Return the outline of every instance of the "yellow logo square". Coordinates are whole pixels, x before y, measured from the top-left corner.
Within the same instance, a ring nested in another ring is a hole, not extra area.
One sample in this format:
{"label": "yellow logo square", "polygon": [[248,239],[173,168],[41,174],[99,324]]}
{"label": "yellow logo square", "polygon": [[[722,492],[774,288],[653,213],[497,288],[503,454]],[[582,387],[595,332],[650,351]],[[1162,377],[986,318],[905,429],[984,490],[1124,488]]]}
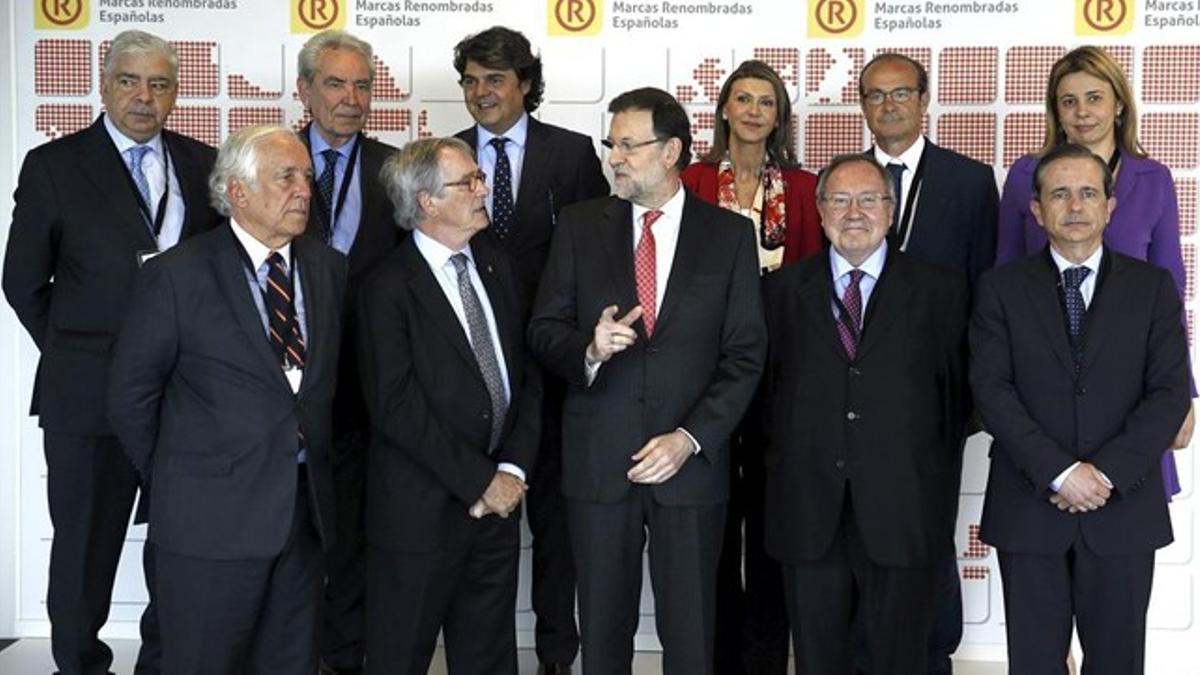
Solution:
{"label": "yellow logo square", "polygon": [[808,38],[847,38],[861,35],[865,21],[864,12],[866,0],[808,0]]}
{"label": "yellow logo square", "polygon": [[1096,36],[1111,36],[1127,34],[1134,24],[1133,0],[1076,0],[1075,31],[1077,35]]}
{"label": "yellow logo square", "polygon": [[90,17],[89,0],[33,0],[35,10],[34,15],[34,29],[49,30],[76,30],[84,28],[88,25]]}
{"label": "yellow logo square", "polygon": [[301,33],[314,33],[330,29],[343,29],[346,23],[347,3],[351,0],[291,0],[291,30],[292,34]]}
{"label": "yellow logo square", "polygon": [[547,34],[553,36],[593,36],[599,34],[603,23],[603,0],[547,0]]}

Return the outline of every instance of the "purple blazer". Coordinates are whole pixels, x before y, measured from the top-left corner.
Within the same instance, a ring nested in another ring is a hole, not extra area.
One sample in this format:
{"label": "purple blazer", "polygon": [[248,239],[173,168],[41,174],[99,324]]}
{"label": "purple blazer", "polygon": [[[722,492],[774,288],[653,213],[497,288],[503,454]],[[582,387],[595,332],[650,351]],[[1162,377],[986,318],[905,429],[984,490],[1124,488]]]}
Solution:
{"label": "purple blazer", "polygon": [[[1185,293],[1186,275],[1181,253],[1178,204],[1173,179],[1168,168],[1153,159],[1136,157],[1122,151],[1121,164],[1114,188],[1117,206],[1104,233],[1104,244],[1118,252],[1152,263],[1171,272],[1182,299]],[[1012,165],[1006,179],[1000,203],[997,243],[997,266],[1041,250],[1047,243],[1045,232],[1037,222],[1029,207],[1033,190],[1033,176],[1038,160],[1037,155],[1026,155]],[[1169,498],[1181,491],[1173,452],[1169,449],[1162,458],[1164,484]],[[1191,395],[1197,396],[1194,382]]]}

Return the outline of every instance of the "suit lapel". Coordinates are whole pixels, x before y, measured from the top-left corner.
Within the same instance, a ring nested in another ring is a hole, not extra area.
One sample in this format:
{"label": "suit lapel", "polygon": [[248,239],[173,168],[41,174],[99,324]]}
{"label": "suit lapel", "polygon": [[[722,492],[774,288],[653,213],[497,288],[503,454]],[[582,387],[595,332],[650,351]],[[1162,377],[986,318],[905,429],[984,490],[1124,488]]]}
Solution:
{"label": "suit lapel", "polygon": [[900,252],[889,250],[882,273],[873,290],[864,316],[862,336],[856,354],[860,360],[882,340],[878,336],[888,334],[890,325],[905,313],[905,309],[909,306],[909,297],[912,292],[912,284],[909,277],[909,269]]}
{"label": "suit lapel", "polygon": [[805,320],[821,337],[835,354],[843,360],[847,360],[847,355],[837,335],[837,329],[834,323],[832,305],[833,291],[832,272],[827,251],[822,251],[822,262],[813,268],[813,272],[796,288],[801,298],[801,303],[805,310]]}
{"label": "suit lapel", "polygon": [[1125,262],[1105,250],[1100,267],[1100,275],[1095,286],[1092,300],[1085,318],[1085,336],[1084,355],[1080,373],[1086,373],[1095,363],[1107,337],[1120,330],[1120,312],[1112,309],[1121,307],[1127,301],[1118,296],[1122,285],[1119,279],[1126,269]]}
{"label": "suit lapel", "polygon": [[[612,276],[613,285],[621,302],[617,316],[622,316],[637,304],[635,274],[633,262],[632,228],[632,207],[628,201],[613,198],[604,209],[604,221],[598,229],[598,234],[603,252],[612,264],[605,266]],[[646,338],[643,321],[634,323],[642,338]]]}
{"label": "suit lapel", "polygon": [[302,379],[298,395],[303,396],[317,378],[313,376],[329,356],[330,326],[335,325],[338,317],[325,316],[325,310],[335,305],[329,296],[328,271],[321,266],[313,246],[325,246],[311,238],[303,236],[293,240],[292,249],[296,268],[292,274],[298,273],[303,292],[307,334],[305,367],[306,375]]}
{"label": "suit lapel", "polygon": [[703,224],[696,222],[694,203],[695,197],[690,193],[686,193],[676,246],[671,266],[671,272],[667,282],[662,303],[656,317],[656,333],[668,324],[668,320],[688,286],[695,269],[697,261],[703,259],[705,243],[703,235]]}
{"label": "suit lapel", "polygon": [[271,379],[291,394],[291,389],[263,328],[261,315],[251,293],[243,259],[244,255],[228,221],[226,221],[224,242],[219,245],[219,255],[214,258],[213,263],[219,284],[229,303],[238,322]]}
{"label": "suit lapel", "polygon": [[377,179],[386,154],[360,132],[357,142],[361,144],[358,159],[359,164],[357,178],[359,182],[361,206],[359,225],[347,257],[352,269],[357,269],[359,261],[363,256],[374,252],[363,248],[380,245],[373,241],[369,234],[375,226],[390,229],[391,223],[384,223],[387,197]]}
{"label": "suit lapel", "polygon": [[151,250],[157,248],[133,193],[125,164],[108,134],[101,117],[88,130],[87,141],[79,159],[80,165],[110,204],[109,212],[126,234],[138,241],[138,246]]}
{"label": "suit lapel", "polygon": [[490,250],[485,246],[473,246],[472,250],[475,260],[477,270],[485,288],[497,326],[496,329],[500,339],[510,385],[516,382],[514,369],[522,355],[523,343],[521,328],[514,320],[517,312],[508,299],[515,296],[516,289],[507,287],[498,271],[498,261],[494,260]]}
{"label": "suit lapel", "polygon": [[1068,342],[1061,304],[1058,294],[1058,283],[1057,274],[1052,261],[1048,260],[1049,254],[1045,248],[1039,259],[1029,261],[1025,283],[1026,295],[1051,348],[1069,374],[1074,372],[1074,362]]}
{"label": "suit lapel", "polygon": [[466,334],[444,293],[425,259],[417,249],[411,235],[402,242],[404,264],[410,275],[408,280],[412,290],[412,294],[428,316],[430,320],[445,336],[464,360],[481,379],[477,362]]}
{"label": "suit lapel", "polygon": [[526,141],[521,169],[521,176],[516,196],[514,226],[519,227],[527,218],[528,207],[539,199],[538,190],[544,183],[543,171],[549,168],[549,162],[543,124],[529,116],[527,128]]}
{"label": "suit lapel", "polygon": [[207,201],[207,176],[197,170],[190,155],[183,150],[184,145],[177,135],[164,129],[162,138],[170,156],[170,166],[174,170],[183,197],[185,209],[180,239],[183,240],[199,233],[197,218],[208,211],[203,206]]}

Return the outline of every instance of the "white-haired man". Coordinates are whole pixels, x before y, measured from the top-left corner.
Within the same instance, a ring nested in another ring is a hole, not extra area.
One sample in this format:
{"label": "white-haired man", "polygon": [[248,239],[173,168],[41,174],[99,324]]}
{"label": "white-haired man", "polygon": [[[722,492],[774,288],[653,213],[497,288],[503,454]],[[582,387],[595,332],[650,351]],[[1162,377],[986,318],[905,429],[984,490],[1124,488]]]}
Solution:
{"label": "white-haired man", "polygon": [[330,466],[331,418],[346,270],[344,258],[311,237],[297,238],[306,228],[311,190],[311,164],[303,144],[284,126],[258,126],[236,131],[221,147],[209,184],[214,206],[229,218],[228,223],[148,263],[138,278],[128,320],[115,347],[109,394],[110,419],[139,475],[151,485],[149,538],[156,546],[156,577],[165,673],[311,675],[317,671],[318,619],[324,580],[322,551],[333,539],[333,493]]}

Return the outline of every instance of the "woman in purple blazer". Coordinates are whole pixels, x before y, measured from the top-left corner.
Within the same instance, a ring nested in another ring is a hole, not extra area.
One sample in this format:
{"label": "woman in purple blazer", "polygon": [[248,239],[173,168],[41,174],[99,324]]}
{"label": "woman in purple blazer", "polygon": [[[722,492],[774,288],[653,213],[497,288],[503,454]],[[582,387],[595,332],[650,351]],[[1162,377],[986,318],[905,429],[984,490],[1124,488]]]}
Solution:
{"label": "woman in purple blazer", "polygon": [[[1104,234],[1104,243],[1113,250],[1153,263],[1168,270],[1173,276],[1182,298],[1186,283],[1180,243],[1178,204],[1172,176],[1165,166],[1147,157],[1137,138],[1137,114],[1132,91],[1121,66],[1099,47],[1084,46],[1067,53],[1052,66],[1046,94],[1046,139],[1039,153],[1022,157],[1010,168],[1001,198],[997,242],[997,265],[1042,250],[1048,239],[1030,210],[1034,169],[1041,154],[1066,141],[1082,144],[1107,161],[1114,175],[1117,205]],[[1162,458],[1163,478],[1168,498],[1181,491],[1174,458],[1169,450]],[[1175,450],[1188,446],[1194,425],[1194,412],[1190,412],[1176,438]]]}

